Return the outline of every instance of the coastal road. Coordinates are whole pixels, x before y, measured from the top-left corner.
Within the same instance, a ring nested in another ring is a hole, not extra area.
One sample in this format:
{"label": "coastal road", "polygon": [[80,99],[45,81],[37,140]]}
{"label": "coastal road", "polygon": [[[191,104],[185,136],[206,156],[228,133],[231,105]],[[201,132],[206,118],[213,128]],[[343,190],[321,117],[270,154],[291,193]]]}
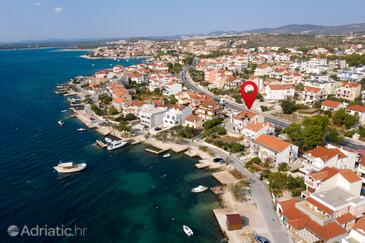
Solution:
{"label": "coastal road", "polygon": [[[221,97],[215,95],[201,86],[197,84],[189,77],[188,73],[189,69],[193,67],[197,63],[197,59],[194,59],[194,64],[190,65],[184,67],[180,74],[180,79],[184,82],[185,86],[194,91],[203,93],[211,97],[216,101],[220,101]],[[289,126],[292,122],[285,120],[281,119],[274,116],[254,111],[259,114],[265,117],[265,121],[270,122],[276,126],[281,128],[285,128]],[[365,146],[363,142],[357,141],[350,139],[345,138],[341,145],[342,145],[354,150],[361,150],[359,149],[365,150]],[[225,100],[225,106],[229,109],[239,111],[247,111],[249,110],[242,105],[229,100]]]}
{"label": "coastal road", "polygon": [[[249,179],[250,183],[250,187],[251,195],[255,203],[263,217],[266,227],[272,238],[274,243],[286,243],[293,242],[290,238],[283,226],[276,215],[274,208],[269,191],[266,184],[260,180],[253,174],[246,169],[240,159],[235,156],[230,155],[226,152],[221,152],[223,151],[217,149],[212,146],[208,146],[213,152],[219,156],[228,160],[229,160],[231,166],[232,166],[239,171]],[[198,145],[207,145],[202,142]]]}

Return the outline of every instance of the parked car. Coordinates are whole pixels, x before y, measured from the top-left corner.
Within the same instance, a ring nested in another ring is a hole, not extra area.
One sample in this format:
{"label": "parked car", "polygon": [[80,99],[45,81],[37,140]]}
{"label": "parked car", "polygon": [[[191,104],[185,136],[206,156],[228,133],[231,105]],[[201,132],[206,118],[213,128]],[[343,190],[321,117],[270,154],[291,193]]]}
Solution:
{"label": "parked car", "polygon": [[260,243],[270,243],[270,241],[266,238],[262,236],[256,236],[256,241]]}

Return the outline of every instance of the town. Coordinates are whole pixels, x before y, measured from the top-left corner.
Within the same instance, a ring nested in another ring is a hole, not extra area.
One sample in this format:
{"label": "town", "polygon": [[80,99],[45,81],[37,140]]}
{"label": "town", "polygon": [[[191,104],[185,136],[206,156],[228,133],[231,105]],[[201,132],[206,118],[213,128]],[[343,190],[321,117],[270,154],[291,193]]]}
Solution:
{"label": "town", "polygon": [[[270,45],[254,46],[253,39],[261,36],[244,36],[205,38],[188,38],[181,40],[159,40],[119,41],[109,42],[89,52],[86,58],[106,58],[131,60],[138,56],[139,63],[127,66],[117,65],[101,70],[90,76],[75,77],[67,84],[58,86],[57,93],[66,96],[76,116],[89,128],[94,128],[103,135],[110,135],[133,144],[143,142],[149,144],[151,151],[159,154],[171,149],[175,152],[185,151],[188,155],[202,158],[195,167],[212,169],[214,177],[224,186],[213,190],[222,197],[222,208],[213,210],[223,232],[231,242],[249,242],[252,230],[275,242],[338,242],[365,242],[365,45],[365,36],[338,36],[336,41],[312,44],[291,44],[287,47]],[[247,109],[241,98],[240,87],[248,79],[257,85],[259,92],[251,109]],[[332,37],[314,36],[315,41]],[[242,222],[241,217],[249,218]]]}

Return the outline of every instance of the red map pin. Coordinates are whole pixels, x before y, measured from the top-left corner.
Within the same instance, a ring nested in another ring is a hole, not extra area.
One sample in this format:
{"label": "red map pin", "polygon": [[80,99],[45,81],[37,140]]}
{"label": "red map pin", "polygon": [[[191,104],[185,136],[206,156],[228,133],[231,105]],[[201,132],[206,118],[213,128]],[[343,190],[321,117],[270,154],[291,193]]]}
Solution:
{"label": "red map pin", "polygon": [[[242,97],[248,109],[250,109],[252,106],[256,98],[258,92],[258,88],[256,84],[253,81],[249,80],[245,81],[247,82],[243,82],[243,83],[240,90],[241,94]],[[252,91],[246,92],[246,86],[250,86],[254,89]]]}

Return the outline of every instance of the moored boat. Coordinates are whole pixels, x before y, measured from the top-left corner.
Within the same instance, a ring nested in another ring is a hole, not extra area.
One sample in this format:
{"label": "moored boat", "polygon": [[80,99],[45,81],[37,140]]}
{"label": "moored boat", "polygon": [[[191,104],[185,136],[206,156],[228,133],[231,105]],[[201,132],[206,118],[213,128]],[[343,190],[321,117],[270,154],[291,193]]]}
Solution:
{"label": "moored boat", "polygon": [[109,151],[124,147],[127,143],[126,141],[118,140],[110,142],[108,146],[107,145],[107,150],[109,150]]}
{"label": "moored boat", "polygon": [[59,173],[69,173],[78,172],[84,170],[86,167],[86,163],[75,164],[72,162],[61,162],[56,166],[52,167]]}
{"label": "moored boat", "polygon": [[59,120],[58,123],[59,125],[63,126],[64,125],[64,121],[63,120]]}
{"label": "moored boat", "polygon": [[192,229],[185,225],[183,225],[183,230],[187,236],[192,236],[193,234],[193,233]]}
{"label": "moored boat", "polygon": [[167,153],[169,154],[165,154],[164,153],[163,158],[167,158],[171,156],[171,154]]}
{"label": "moored boat", "polygon": [[195,193],[200,193],[205,191],[209,189],[208,187],[201,185],[199,185],[199,186],[192,189],[192,192]]}
{"label": "moored boat", "polygon": [[81,131],[86,131],[86,129],[84,128],[78,128],[77,131],[83,132]]}

